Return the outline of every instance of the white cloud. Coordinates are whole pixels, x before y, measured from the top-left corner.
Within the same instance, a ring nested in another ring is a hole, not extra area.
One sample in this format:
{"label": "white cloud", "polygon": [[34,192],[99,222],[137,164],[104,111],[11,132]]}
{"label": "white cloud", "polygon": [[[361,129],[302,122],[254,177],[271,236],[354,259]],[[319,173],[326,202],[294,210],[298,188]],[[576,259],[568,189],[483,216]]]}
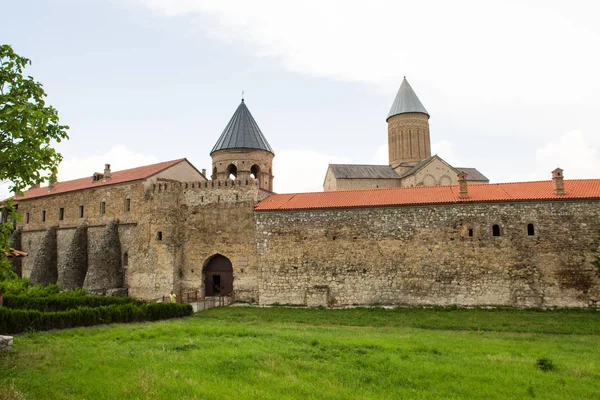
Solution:
{"label": "white cloud", "polygon": [[[348,81],[373,83],[387,91],[394,91],[405,74],[422,89],[428,85],[424,81],[436,82],[435,87],[443,87],[451,103],[483,101],[481,84],[485,83],[485,94],[496,100],[503,97],[514,101],[563,102],[573,98],[572,88],[578,88],[577,101],[585,101],[588,105],[599,104],[597,93],[600,89],[600,80],[596,79],[596,71],[600,69],[600,53],[592,51],[600,40],[600,29],[593,16],[600,15],[600,3],[593,1],[576,1],[577,5],[557,0],[490,1],[462,0],[451,1],[341,1],[306,0],[294,3],[276,0],[234,1],[212,0],[135,0],[162,15],[203,15],[201,23],[191,18],[190,25],[204,30],[205,34],[229,42],[242,43],[254,56],[275,58],[290,71]],[[557,84],[567,76],[569,84]]]}
{"label": "white cloud", "polygon": [[551,179],[551,171],[558,167],[563,168],[565,179],[574,179],[597,178],[600,170],[600,157],[598,149],[591,147],[584,137],[582,133],[578,131],[574,131],[563,134],[557,142],[550,142],[536,151],[535,162],[535,167],[533,171],[527,173],[511,175],[507,181],[518,181],[547,180]]}
{"label": "white cloud", "polygon": [[92,155],[84,157],[76,157],[65,159],[60,165],[58,171],[58,181],[65,181],[90,176],[95,172],[103,172],[105,164],[111,164],[111,170],[116,171],[157,163],[164,160],[159,160],[157,157],[134,152],[123,145],[114,145],[107,153],[100,155]]}
{"label": "white cloud", "polygon": [[350,159],[343,157],[339,157],[307,150],[284,150],[278,152],[274,160],[273,170],[275,175],[274,182],[274,192],[281,193],[314,192],[323,191],[323,183],[328,165],[338,163],[351,163]]}

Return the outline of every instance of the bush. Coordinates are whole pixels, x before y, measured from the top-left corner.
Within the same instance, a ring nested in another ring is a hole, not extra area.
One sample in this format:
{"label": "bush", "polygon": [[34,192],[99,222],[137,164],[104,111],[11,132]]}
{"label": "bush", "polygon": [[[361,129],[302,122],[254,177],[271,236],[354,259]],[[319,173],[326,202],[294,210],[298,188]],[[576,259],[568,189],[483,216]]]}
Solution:
{"label": "bush", "polygon": [[545,372],[550,371],[554,369],[554,365],[552,361],[549,359],[543,358],[541,358],[537,360],[536,365],[538,369]]}
{"label": "bush", "polygon": [[36,310],[42,312],[51,312],[64,311],[84,307],[89,307],[93,308],[97,307],[113,305],[132,304],[139,305],[144,304],[140,301],[127,297],[88,296],[79,294],[84,292],[67,291],[43,297],[31,297],[28,295],[8,295],[4,296],[4,307],[12,309],[19,309]]}
{"label": "bush", "polygon": [[88,326],[100,324],[145,321],[182,317],[191,315],[193,311],[192,306],[172,303],[157,303],[140,305],[130,303],[126,304],[115,304],[93,308],[85,307],[56,312],[41,312],[37,310],[25,309],[11,309],[4,307],[0,307],[0,334],[12,334],[32,330],[40,331],[45,330],[70,328],[80,326]]}
{"label": "bush", "polygon": [[26,295],[38,297],[57,294],[61,291],[59,286],[55,284],[43,285],[31,285],[29,279],[18,278],[14,279],[11,279],[0,281],[0,292],[6,295]]}

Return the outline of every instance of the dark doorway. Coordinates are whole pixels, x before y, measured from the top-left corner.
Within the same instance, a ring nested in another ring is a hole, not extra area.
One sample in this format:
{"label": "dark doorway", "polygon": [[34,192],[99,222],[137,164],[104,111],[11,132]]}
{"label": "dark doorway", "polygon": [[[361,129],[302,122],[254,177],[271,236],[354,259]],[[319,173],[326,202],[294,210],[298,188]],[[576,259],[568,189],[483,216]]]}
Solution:
{"label": "dark doorway", "polygon": [[209,259],[204,269],[205,287],[205,296],[223,296],[231,294],[233,290],[233,275],[232,262],[226,257],[218,254]]}

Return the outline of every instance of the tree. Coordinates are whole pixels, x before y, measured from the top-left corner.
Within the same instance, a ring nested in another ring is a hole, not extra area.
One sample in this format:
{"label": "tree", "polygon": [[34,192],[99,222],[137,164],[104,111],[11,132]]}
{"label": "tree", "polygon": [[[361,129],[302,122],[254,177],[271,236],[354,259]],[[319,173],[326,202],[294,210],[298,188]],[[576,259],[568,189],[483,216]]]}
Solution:
{"label": "tree", "polygon": [[[57,111],[51,106],[45,103],[46,94],[41,84],[29,76],[24,76],[23,71],[32,61],[15,53],[10,45],[0,45],[0,180],[10,182],[10,191],[17,195],[22,193],[24,188],[40,183],[48,178],[43,175],[43,171],[49,171],[52,176],[56,176],[57,168],[63,157],[51,146],[55,143],[68,138],[67,132],[68,126],[60,125]],[[10,264],[4,253],[9,247],[9,236],[13,228],[11,223],[4,222],[0,226],[0,280],[10,275]],[[3,214],[15,221],[19,219],[12,199],[2,202]]]}

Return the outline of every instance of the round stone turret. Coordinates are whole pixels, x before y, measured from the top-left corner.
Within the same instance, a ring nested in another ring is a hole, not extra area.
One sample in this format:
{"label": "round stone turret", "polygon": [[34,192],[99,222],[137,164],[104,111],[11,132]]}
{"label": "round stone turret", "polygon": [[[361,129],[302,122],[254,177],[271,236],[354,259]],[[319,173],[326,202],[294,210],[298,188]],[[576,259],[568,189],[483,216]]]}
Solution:
{"label": "round stone turret", "polygon": [[222,181],[230,179],[244,182],[252,179],[256,180],[259,187],[265,190],[273,191],[273,184],[272,163],[274,156],[273,151],[244,102],[243,99],[211,152],[212,162],[212,179]]}
{"label": "round stone turret", "polygon": [[413,165],[424,159],[431,157],[430,137],[429,126],[429,114],[405,78],[404,78],[387,118],[388,130],[389,165],[395,167],[401,164],[409,165]]}

